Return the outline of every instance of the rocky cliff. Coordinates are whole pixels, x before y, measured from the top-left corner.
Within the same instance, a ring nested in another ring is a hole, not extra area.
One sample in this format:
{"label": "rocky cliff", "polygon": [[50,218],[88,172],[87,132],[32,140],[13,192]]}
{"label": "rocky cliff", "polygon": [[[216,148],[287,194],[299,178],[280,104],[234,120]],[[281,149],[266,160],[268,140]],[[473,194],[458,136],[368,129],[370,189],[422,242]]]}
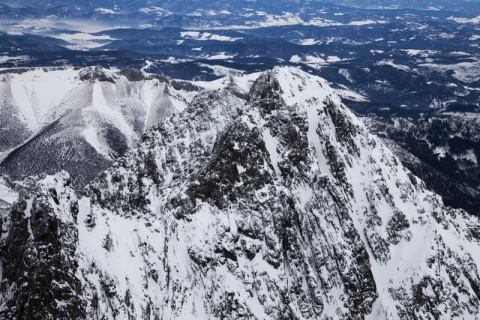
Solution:
{"label": "rocky cliff", "polygon": [[164,119],[145,134],[137,145],[77,195],[66,173],[34,179],[11,212],[3,217],[1,245],[2,269],[0,316],[5,319],[25,318],[36,319],[211,319],[355,319],[476,318],[480,297],[479,256],[480,226],[477,218],[444,206],[440,196],[426,189],[424,183],[405,168],[380,139],[368,133],[359,120],[348,110],[324,80],[292,68],[278,68],[258,76],[245,102],[226,89],[201,91],[184,110]]}

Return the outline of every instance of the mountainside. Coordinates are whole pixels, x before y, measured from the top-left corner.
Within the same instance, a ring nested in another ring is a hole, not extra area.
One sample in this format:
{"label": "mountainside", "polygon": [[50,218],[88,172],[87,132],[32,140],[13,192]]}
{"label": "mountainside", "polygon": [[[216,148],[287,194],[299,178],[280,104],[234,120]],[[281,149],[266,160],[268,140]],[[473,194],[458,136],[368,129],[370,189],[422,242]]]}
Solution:
{"label": "mountainside", "polygon": [[363,118],[366,126],[381,137],[391,141],[387,143],[399,157],[404,165],[423,180],[429,188],[441,195],[447,205],[464,209],[473,214],[480,215],[480,169],[478,165],[478,160],[480,156],[480,119],[477,108],[455,111],[453,108],[439,110],[429,115],[414,118],[386,117],[369,117]]}
{"label": "mountainside", "polygon": [[143,135],[138,145],[86,187],[82,194],[76,194],[67,173],[25,181],[25,189],[10,213],[2,218],[0,249],[2,270],[0,315],[2,319],[30,318],[37,319],[171,319],[175,318],[266,319],[294,319],[369,318],[404,319],[475,318],[480,306],[479,248],[480,226],[477,218],[444,206],[440,197],[426,189],[424,183],[403,167],[396,156],[376,137],[368,133],[361,123],[342,103],[325,81],[294,68],[278,68],[260,75],[250,89],[247,102],[232,94],[232,89],[206,90],[197,95],[183,111],[165,118]]}
{"label": "mountainside", "polygon": [[160,76],[146,76],[143,72],[136,70],[110,70],[101,68],[65,69],[46,69],[29,69],[8,70],[0,76],[0,174],[6,174],[15,180],[43,173],[53,174],[63,169],[71,173],[76,187],[82,187],[102,171],[111,166],[114,159],[124,154],[127,149],[133,147],[145,130],[157,123],[162,118],[183,110],[188,102],[199,89],[193,85],[176,82]]}

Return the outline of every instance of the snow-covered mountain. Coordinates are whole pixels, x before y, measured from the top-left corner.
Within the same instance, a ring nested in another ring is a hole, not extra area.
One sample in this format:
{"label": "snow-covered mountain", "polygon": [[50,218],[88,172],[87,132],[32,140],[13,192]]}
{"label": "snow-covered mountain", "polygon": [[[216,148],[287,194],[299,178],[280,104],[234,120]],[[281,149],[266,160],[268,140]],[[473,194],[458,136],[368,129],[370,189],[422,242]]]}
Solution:
{"label": "snow-covered mountain", "polygon": [[445,204],[457,208],[462,208],[475,215],[480,215],[480,169],[478,161],[480,154],[480,116],[477,108],[455,110],[455,106],[447,109],[443,109],[418,117],[367,117],[363,118],[366,127],[372,132],[385,139],[387,144],[399,157],[403,164],[426,183],[428,187],[443,197]]}
{"label": "snow-covered mountain", "polygon": [[396,156],[347,109],[325,81],[294,68],[277,68],[259,76],[250,89],[247,102],[231,93],[232,89],[217,85],[196,95],[184,110],[165,118],[141,137],[139,144],[86,187],[80,196],[73,190],[68,173],[27,180],[22,194],[9,215],[3,216],[1,244],[2,270],[0,316],[4,319],[115,319],[317,319],[348,318],[352,319],[475,318],[480,304],[479,250],[480,226],[477,218],[444,206],[440,197],[426,189],[424,183],[403,167]]}
{"label": "snow-covered mountain", "polygon": [[135,145],[141,135],[162,118],[183,110],[199,88],[159,76],[146,76],[143,72],[136,70],[112,70],[100,68],[68,69],[39,69],[30,69],[8,70],[0,76],[0,173],[6,174],[15,180],[42,173],[54,173],[63,169],[70,172],[77,187],[83,186],[99,173],[109,167],[114,159]]}

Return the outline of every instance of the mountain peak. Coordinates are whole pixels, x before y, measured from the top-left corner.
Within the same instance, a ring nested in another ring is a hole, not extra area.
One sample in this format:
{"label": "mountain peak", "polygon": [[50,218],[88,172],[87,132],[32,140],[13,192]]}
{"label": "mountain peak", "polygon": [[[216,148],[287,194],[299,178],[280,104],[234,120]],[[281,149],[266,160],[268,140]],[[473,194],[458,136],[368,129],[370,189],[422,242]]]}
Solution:
{"label": "mountain peak", "polygon": [[[405,169],[380,139],[368,133],[324,80],[293,68],[278,68],[260,75],[251,87],[248,102],[223,89],[200,92],[183,111],[164,118],[141,138],[139,144],[90,184],[76,206],[61,206],[52,211],[78,207],[76,225],[79,235],[67,241],[75,246],[74,260],[78,266],[63,264],[72,271],[69,283],[80,283],[81,305],[87,317],[124,318],[248,318],[275,319],[440,317],[459,318],[476,315],[480,300],[478,265],[478,219],[444,206],[437,195],[427,190],[422,182]],[[10,305],[20,303],[10,276],[2,280],[2,294]],[[12,250],[11,239],[19,239],[18,246],[29,246],[36,239],[16,237],[16,232],[9,231],[1,252]],[[4,268],[11,268],[13,262],[6,258]],[[18,318],[24,316],[24,310],[16,310]],[[77,203],[77,198],[71,195],[71,203]],[[49,257],[41,257],[47,265]]]}

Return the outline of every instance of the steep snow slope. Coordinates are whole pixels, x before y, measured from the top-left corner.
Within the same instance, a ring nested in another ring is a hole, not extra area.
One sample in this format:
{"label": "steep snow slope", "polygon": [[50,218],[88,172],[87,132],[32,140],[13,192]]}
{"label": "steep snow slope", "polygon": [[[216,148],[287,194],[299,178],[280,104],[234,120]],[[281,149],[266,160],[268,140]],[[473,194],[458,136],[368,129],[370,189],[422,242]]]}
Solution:
{"label": "steep snow slope", "polygon": [[368,133],[325,81],[293,68],[279,68],[259,76],[250,89],[247,104],[225,89],[200,92],[184,111],[166,118],[144,135],[139,144],[87,187],[81,198],[74,193],[66,173],[32,182],[33,195],[24,197],[15,206],[10,216],[4,218],[1,252],[3,263],[0,315],[5,319],[35,315],[40,318],[136,319],[245,318],[257,319],[402,318],[475,318],[479,308],[480,280],[478,271],[480,231],[479,219],[444,206],[437,195],[425,189],[424,183],[410,173],[378,138]]}
{"label": "steep snow slope", "polygon": [[179,83],[174,84],[168,79],[160,77],[148,77],[139,71],[129,70],[110,70],[98,68],[77,69],[39,69],[14,71],[0,75],[0,95],[2,100],[0,106],[0,160],[4,158],[0,165],[0,172],[8,174],[14,179],[21,179],[29,175],[44,173],[54,173],[64,169],[70,172],[77,186],[82,186],[103,170],[110,166],[113,160],[135,144],[142,133],[164,117],[183,110],[198,88],[192,85],[182,87]]}

